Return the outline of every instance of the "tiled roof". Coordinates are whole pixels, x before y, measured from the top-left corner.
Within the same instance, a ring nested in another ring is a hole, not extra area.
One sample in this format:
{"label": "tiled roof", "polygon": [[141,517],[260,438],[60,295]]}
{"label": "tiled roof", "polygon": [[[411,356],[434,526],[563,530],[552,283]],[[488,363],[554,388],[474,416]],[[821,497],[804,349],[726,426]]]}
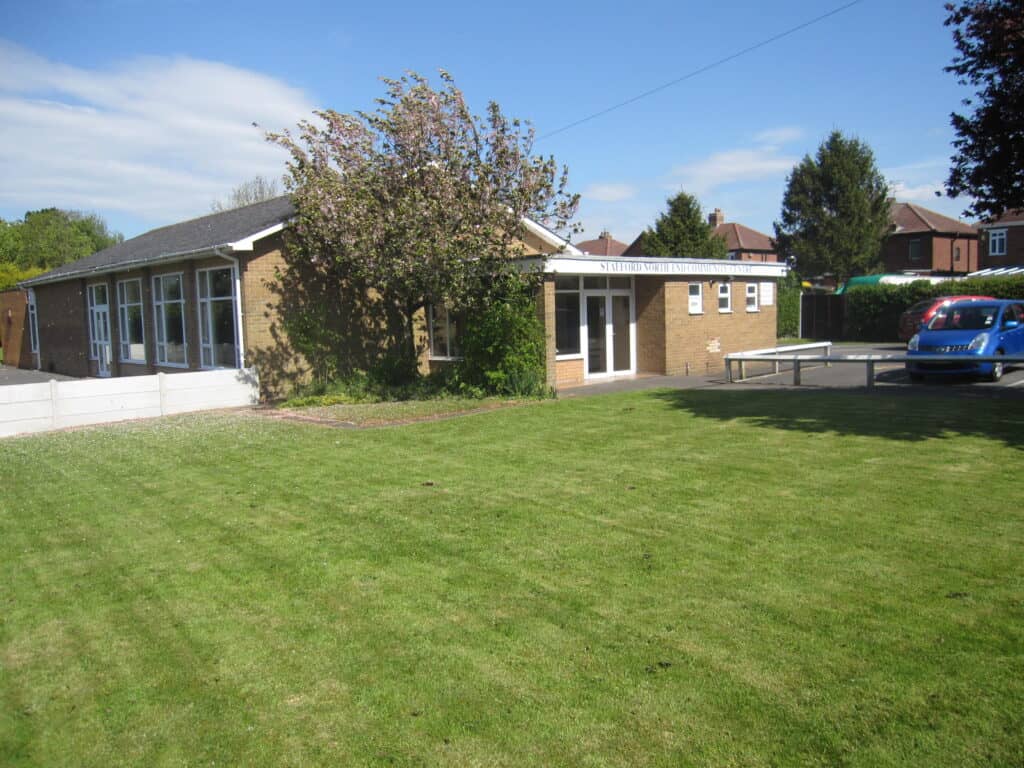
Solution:
{"label": "tiled roof", "polygon": [[774,252],[775,248],[771,238],[765,234],[734,222],[727,222],[719,225],[714,229],[714,234],[725,239],[728,251],[761,251]]}
{"label": "tiled roof", "polygon": [[627,248],[627,244],[613,238],[607,231],[603,231],[597,239],[583,241],[575,244],[576,248],[585,253],[600,256],[621,256]]}
{"label": "tiled roof", "polygon": [[1002,225],[1013,223],[1024,222],[1024,209],[1019,210],[1010,211],[1003,214],[990,222],[984,222],[979,225],[983,227],[995,227]]}
{"label": "tiled roof", "polygon": [[24,283],[28,285],[46,282],[157,261],[167,258],[229,245],[287,221],[295,214],[289,197],[282,196],[270,200],[227,211],[216,213],[156,229],[117,244],[74,262],[56,268]]}
{"label": "tiled roof", "polygon": [[943,215],[912,203],[904,203],[893,201],[890,210],[890,218],[895,227],[894,234],[904,234],[933,232],[947,234],[977,235],[976,228],[964,222]]}

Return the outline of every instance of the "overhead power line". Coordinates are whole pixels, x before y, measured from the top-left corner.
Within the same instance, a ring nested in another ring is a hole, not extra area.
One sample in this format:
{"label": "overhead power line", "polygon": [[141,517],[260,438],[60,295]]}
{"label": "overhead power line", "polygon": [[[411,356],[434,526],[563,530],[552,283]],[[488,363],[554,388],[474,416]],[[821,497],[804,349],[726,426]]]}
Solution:
{"label": "overhead power line", "polygon": [[662,84],[623,101],[574,121],[566,125],[538,137],[538,140],[549,138],[638,101],[697,76],[733,60],[792,35],[804,29],[842,12],[864,1],[862,0],[853,0],[845,4],[750,46],[694,70],[682,76]]}

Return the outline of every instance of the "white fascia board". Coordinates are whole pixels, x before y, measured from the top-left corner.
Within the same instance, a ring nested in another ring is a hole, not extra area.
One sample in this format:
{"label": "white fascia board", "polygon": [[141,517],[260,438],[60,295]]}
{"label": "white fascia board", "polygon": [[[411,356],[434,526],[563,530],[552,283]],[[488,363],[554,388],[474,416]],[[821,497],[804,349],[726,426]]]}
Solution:
{"label": "white fascia board", "polygon": [[253,234],[241,240],[227,244],[227,247],[234,251],[252,251],[256,241],[277,233],[283,230],[290,222],[280,222]]}
{"label": "white fascia board", "polygon": [[669,258],[632,258],[624,257],[597,259],[591,257],[575,258],[571,256],[557,255],[544,260],[544,272],[549,273],[590,275],[622,275],[626,276],[659,275],[695,275],[715,277],[754,277],[783,278],[788,272],[787,265],[780,263],[751,262],[699,259]]}
{"label": "white fascia board", "polygon": [[584,254],[568,241],[558,236],[546,228],[526,217],[523,217],[522,221],[527,230],[537,236],[544,242],[552,246],[556,253],[566,254],[576,256],[581,256]]}
{"label": "white fascia board", "polygon": [[1019,221],[1005,222],[1001,223],[997,222],[986,224],[978,224],[979,229],[988,231],[989,230],[997,230],[1012,227],[1024,226],[1024,220]]}

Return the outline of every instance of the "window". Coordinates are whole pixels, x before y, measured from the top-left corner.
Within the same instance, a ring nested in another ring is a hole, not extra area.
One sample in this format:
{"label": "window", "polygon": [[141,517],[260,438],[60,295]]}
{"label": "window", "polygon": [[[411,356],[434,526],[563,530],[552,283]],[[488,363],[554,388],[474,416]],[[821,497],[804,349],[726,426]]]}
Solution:
{"label": "window", "polygon": [[913,239],[909,241],[908,258],[910,263],[918,263],[921,259],[921,239]]}
{"label": "window", "polygon": [[117,282],[120,343],[120,358],[121,362],[138,363],[146,363],[144,336],[141,279],[136,279]]}
{"label": "window", "polygon": [[156,336],[156,360],[158,364],[183,367],[187,365],[187,350],[185,338],[185,327],[183,277],[181,273],[153,276],[154,323]]}
{"label": "window", "polygon": [[755,283],[747,283],[745,287],[746,303],[746,312],[759,312],[758,295],[758,285]]}
{"label": "window", "polygon": [[461,356],[460,339],[461,335],[458,318],[452,317],[446,308],[429,305],[428,309],[430,352],[430,357],[437,359],[453,359]]}
{"label": "window", "polygon": [[580,334],[581,321],[580,278],[575,276],[560,276],[555,278],[555,299],[556,355],[560,356],[581,355]]}
{"label": "window", "polygon": [[201,366],[205,368],[236,368],[240,365],[236,326],[236,304],[234,271],[231,266],[197,271],[198,295],[198,315],[200,334]]}
{"label": "window", "polygon": [[39,354],[39,339],[36,300],[34,289],[28,289],[28,311],[30,342],[30,352],[34,354]]}
{"label": "window", "polygon": [[961,247],[958,245],[954,247],[954,262],[959,262],[961,259]]}
{"label": "window", "polygon": [[989,249],[988,251],[990,256],[1006,256],[1007,234],[1004,228],[999,230],[990,230],[989,235]]}
{"label": "window", "polygon": [[721,282],[718,287],[718,308],[720,313],[727,313],[731,312],[731,283],[727,282]]}
{"label": "window", "polygon": [[774,305],[774,288],[775,286],[773,282],[762,282],[759,287],[760,293],[760,306],[770,306]]}
{"label": "window", "polygon": [[87,287],[87,293],[89,312],[89,357],[93,360],[99,359],[100,346],[103,342],[104,329],[99,323],[108,307],[107,284],[94,284]]}
{"label": "window", "polygon": [[688,283],[688,308],[689,314],[703,314],[703,295],[702,291],[703,283]]}

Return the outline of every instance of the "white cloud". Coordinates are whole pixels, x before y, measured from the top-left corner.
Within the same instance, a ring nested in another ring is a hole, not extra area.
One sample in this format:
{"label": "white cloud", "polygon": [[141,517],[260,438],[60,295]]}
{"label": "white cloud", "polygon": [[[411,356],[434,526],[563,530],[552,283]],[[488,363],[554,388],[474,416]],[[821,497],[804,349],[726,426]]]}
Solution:
{"label": "white cloud", "polygon": [[687,192],[701,197],[721,187],[741,181],[748,182],[776,178],[781,179],[792,170],[799,158],[780,154],[778,148],[765,146],[751,149],[737,149],[715,153],[703,160],[678,167],[672,171],[673,180]]}
{"label": "white cloud", "polygon": [[801,128],[793,126],[787,126],[765,130],[755,135],[754,139],[757,144],[775,146],[787,144],[800,139],[805,135]]}
{"label": "white cloud", "polygon": [[163,224],[208,212],[211,201],[225,196],[234,186],[257,175],[278,179],[284,171],[284,151],[264,141],[263,131],[283,129],[310,115],[313,105],[304,92],[270,76],[216,62],[181,57],[133,59],[108,70],[77,68],[54,62],[0,39],[0,166],[3,170],[0,203],[23,210],[46,206],[116,211]]}
{"label": "white cloud", "polygon": [[636,190],[633,186],[626,184],[604,183],[606,184],[593,184],[587,187],[582,194],[582,198],[605,202],[619,202],[633,198],[636,194]]}
{"label": "white cloud", "polygon": [[898,201],[915,201],[925,203],[934,203],[940,196],[935,193],[943,191],[943,185],[939,182],[924,183],[913,185],[909,185],[901,181],[897,181],[890,184],[891,193]]}

